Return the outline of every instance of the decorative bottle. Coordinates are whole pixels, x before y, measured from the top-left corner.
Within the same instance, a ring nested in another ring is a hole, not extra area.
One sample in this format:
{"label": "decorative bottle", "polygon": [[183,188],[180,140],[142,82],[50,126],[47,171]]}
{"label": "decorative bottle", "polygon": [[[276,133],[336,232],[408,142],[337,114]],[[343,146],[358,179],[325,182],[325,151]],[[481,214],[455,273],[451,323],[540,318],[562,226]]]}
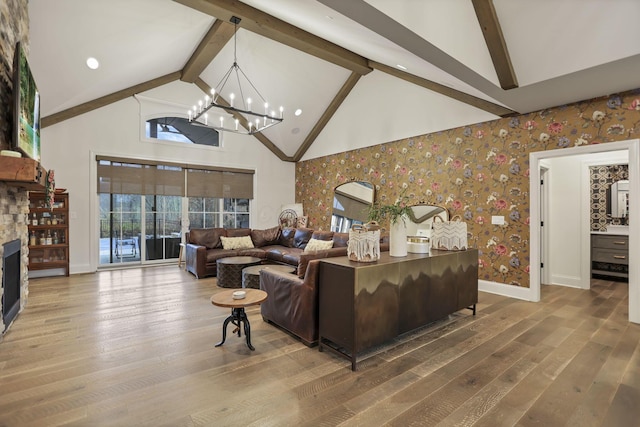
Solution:
{"label": "decorative bottle", "polygon": [[37,239],[34,231],[32,229],[30,236],[29,244],[30,246],[34,246],[37,245]]}
{"label": "decorative bottle", "polygon": [[46,240],[45,244],[47,245],[51,245],[52,243],[52,238],[50,230],[47,230]]}
{"label": "decorative bottle", "polygon": [[52,242],[55,246],[56,245],[59,243],[59,239],[57,231],[54,231]]}
{"label": "decorative bottle", "polygon": [[33,226],[37,226],[38,225],[38,221],[37,216],[35,212],[32,213],[32,218],[31,223]]}

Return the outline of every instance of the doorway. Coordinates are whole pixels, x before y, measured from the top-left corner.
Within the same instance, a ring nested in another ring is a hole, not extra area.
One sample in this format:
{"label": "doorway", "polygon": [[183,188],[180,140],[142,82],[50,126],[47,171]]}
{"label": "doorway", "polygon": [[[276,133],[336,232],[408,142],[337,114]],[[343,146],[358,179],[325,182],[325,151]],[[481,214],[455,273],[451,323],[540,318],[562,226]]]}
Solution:
{"label": "doorway", "polygon": [[[630,197],[629,232],[629,259],[637,260],[640,255],[640,206],[638,202],[640,198],[640,139],[631,140],[545,151],[530,154],[530,191],[531,197],[530,228],[531,250],[530,264],[531,268],[530,281],[530,301],[540,301],[541,271],[541,209],[542,203],[538,186],[540,182],[542,164],[545,160],[559,157],[616,151],[627,151],[629,161],[629,193]],[[629,266],[629,321],[640,324],[640,263],[631,262]],[[588,241],[590,232],[588,227],[582,227],[584,242]],[[580,218],[583,223],[587,221],[586,212],[581,212]]]}

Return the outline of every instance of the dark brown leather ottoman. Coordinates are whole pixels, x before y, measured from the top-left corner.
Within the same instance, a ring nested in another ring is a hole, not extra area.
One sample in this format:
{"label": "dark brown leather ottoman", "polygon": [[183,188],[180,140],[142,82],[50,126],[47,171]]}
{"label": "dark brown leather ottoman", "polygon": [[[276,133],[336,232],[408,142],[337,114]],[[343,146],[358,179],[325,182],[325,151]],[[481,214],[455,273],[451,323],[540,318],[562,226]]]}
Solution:
{"label": "dark brown leather ottoman", "polygon": [[219,287],[230,288],[238,288],[242,287],[242,270],[247,267],[261,264],[261,259],[256,257],[244,256],[236,256],[234,257],[228,257],[219,259],[216,261],[217,267],[217,283]]}
{"label": "dark brown leather ottoman", "polygon": [[264,269],[272,269],[280,271],[287,273],[292,273],[297,270],[295,267],[286,265],[274,264],[267,264],[263,265],[259,265],[247,267],[242,270],[242,288],[249,288],[260,289],[260,271]]}

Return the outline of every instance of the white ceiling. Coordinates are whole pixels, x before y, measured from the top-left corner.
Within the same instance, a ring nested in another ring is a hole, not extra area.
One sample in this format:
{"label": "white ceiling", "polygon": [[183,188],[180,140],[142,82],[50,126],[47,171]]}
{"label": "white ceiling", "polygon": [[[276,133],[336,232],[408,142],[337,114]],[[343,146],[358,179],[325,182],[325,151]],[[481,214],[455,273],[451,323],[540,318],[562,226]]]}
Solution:
{"label": "white ceiling", "polygon": [[[640,87],[640,46],[637,35],[637,19],[640,15],[640,0],[493,0],[519,87],[511,90],[501,89],[471,0],[242,0],[247,4],[369,59],[389,66],[404,65],[409,73],[506,107],[520,114]],[[30,0],[30,63],[41,94],[43,117],[182,69],[216,19],[171,0]],[[265,131],[265,135],[289,157],[295,153],[348,77],[351,71],[240,28],[237,35],[237,57],[239,65],[272,106],[285,106],[285,122]],[[233,62],[233,39],[199,76],[212,88]],[[84,63],[89,56],[97,57],[101,65],[97,71],[89,70]],[[425,102],[425,115],[444,106]],[[297,107],[303,110],[302,116],[294,117],[292,113]],[[457,126],[468,124],[462,116]],[[384,108],[403,108],[397,102],[393,105]]]}

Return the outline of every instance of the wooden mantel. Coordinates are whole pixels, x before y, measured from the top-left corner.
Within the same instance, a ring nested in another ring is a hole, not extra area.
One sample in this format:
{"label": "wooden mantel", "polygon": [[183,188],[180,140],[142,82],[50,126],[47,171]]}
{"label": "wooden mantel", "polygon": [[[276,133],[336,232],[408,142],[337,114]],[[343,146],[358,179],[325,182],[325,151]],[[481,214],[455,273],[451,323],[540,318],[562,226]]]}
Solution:
{"label": "wooden mantel", "polygon": [[25,188],[29,191],[44,191],[47,171],[41,165],[38,161],[28,158],[19,158],[7,156],[0,156],[0,181],[7,184]]}

